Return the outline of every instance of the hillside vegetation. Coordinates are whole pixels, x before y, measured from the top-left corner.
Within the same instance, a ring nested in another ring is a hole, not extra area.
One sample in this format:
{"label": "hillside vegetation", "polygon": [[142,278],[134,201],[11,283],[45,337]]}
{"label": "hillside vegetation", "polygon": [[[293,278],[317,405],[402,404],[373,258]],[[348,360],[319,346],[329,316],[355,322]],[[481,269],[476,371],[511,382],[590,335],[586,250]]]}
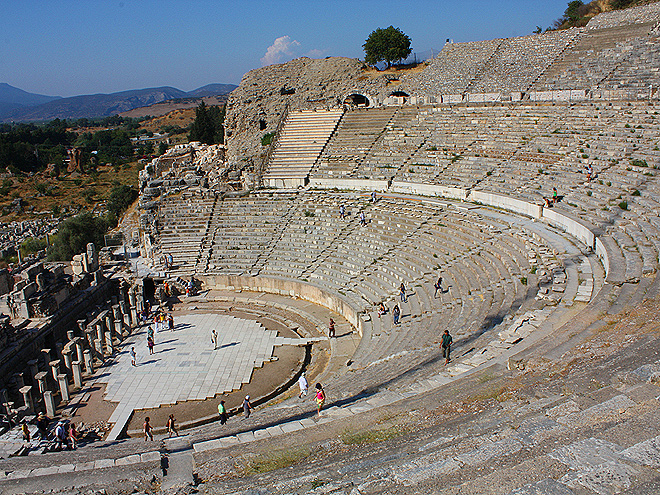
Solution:
{"label": "hillside vegetation", "polygon": [[557,19],[554,23],[551,29],[567,29],[573,27],[580,27],[584,26],[595,16],[603,12],[626,9],[627,8],[654,3],[658,0],[593,0],[585,4],[582,0],[571,0],[568,4],[563,16]]}

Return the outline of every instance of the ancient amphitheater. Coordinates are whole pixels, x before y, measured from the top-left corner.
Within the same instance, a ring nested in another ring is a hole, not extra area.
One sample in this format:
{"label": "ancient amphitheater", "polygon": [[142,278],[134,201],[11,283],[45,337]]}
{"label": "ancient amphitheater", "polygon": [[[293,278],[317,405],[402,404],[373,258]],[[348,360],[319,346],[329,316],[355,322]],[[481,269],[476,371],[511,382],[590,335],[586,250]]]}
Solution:
{"label": "ancient amphitheater", "polygon": [[[311,338],[326,335],[328,318],[336,319],[338,337],[310,344],[309,381],[322,381],[329,399],[319,419],[312,400],[299,400],[295,389],[263,402],[250,418],[190,428],[185,437],[164,439],[160,450],[169,452],[170,474],[161,481],[157,452],[139,438],[58,454],[1,461],[0,489],[7,493],[101,489],[109,493],[166,491],[257,494],[322,493],[563,494],[660,493],[660,370],[658,334],[660,227],[660,3],[596,16],[586,27],[517,38],[448,44],[424,71],[400,78],[364,76],[358,61],[302,59],[248,73],[230,99],[227,117],[227,158],[234,169],[247,161],[254,172],[235,179],[262,185],[246,193],[182,185],[187,165],[151,167],[147,190],[159,189],[160,200],[145,202],[143,239],[156,271],[164,254],[176,259],[169,277],[196,278],[205,294],[195,304],[237,308],[273,318]],[[445,328],[454,336],[452,360],[445,366],[438,343]],[[391,311],[397,303],[401,308],[401,324],[394,325]],[[261,146],[262,135],[273,132],[272,146]],[[400,300],[399,284],[407,286],[407,300]],[[381,301],[390,311],[379,316]],[[433,285],[442,276],[442,290]]]}

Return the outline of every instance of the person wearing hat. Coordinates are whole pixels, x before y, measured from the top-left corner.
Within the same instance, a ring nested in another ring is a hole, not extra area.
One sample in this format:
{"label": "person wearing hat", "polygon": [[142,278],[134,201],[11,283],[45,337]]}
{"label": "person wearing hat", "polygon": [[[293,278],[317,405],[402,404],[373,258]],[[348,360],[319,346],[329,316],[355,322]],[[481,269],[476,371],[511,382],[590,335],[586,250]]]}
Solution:
{"label": "person wearing hat", "polygon": [[244,413],[244,418],[242,419],[248,419],[253,408],[250,402],[250,396],[246,395],[242,405]]}
{"label": "person wearing hat", "polygon": [[304,397],[302,396],[307,396],[308,390],[308,383],[307,381],[305,372],[303,372],[299,378],[298,382],[300,390],[299,397],[300,398]]}

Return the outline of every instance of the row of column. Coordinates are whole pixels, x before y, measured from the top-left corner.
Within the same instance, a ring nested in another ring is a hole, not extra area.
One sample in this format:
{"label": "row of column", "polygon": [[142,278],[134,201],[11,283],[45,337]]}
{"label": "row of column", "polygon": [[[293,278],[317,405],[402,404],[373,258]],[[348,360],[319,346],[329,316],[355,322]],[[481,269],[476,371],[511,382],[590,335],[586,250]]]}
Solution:
{"label": "row of column", "polygon": [[[51,349],[41,349],[43,365],[50,371],[43,371],[39,365],[39,359],[32,359],[28,364],[31,385],[25,383],[25,374],[21,372],[14,375],[18,390],[22,396],[24,406],[28,413],[37,412],[32,394],[38,389],[38,396],[42,398],[48,416],[53,417],[55,413],[54,391],[49,388],[50,375],[59,390],[61,402],[66,403],[70,400],[69,381],[71,376],[75,390],[83,387],[83,371],[90,376],[94,373],[95,359],[102,363],[105,358],[114,355],[116,344],[122,342],[130,333],[131,328],[138,325],[138,314],[142,311],[143,303],[142,295],[132,288],[127,291],[129,304],[121,297],[119,303],[112,305],[111,309],[102,312],[88,324],[83,320],[77,320],[79,333],[72,329],[67,332],[68,342],[64,345],[58,342],[55,349],[56,359],[51,359]],[[11,417],[14,403],[9,401],[7,390],[3,388],[0,392],[0,407]],[[126,287],[121,287],[122,297]]]}

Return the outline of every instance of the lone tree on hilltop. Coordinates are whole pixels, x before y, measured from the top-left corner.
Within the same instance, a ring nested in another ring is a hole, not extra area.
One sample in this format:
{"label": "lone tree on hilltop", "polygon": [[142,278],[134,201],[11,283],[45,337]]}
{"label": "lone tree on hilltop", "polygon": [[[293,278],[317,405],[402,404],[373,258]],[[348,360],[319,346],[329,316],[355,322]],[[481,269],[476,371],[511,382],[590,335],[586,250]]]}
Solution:
{"label": "lone tree on hilltop", "polygon": [[411,39],[398,28],[391,26],[385,29],[379,28],[370,34],[363,46],[366,55],[365,60],[367,64],[374,65],[381,61],[386,61],[389,69],[393,62],[407,58],[411,52]]}

